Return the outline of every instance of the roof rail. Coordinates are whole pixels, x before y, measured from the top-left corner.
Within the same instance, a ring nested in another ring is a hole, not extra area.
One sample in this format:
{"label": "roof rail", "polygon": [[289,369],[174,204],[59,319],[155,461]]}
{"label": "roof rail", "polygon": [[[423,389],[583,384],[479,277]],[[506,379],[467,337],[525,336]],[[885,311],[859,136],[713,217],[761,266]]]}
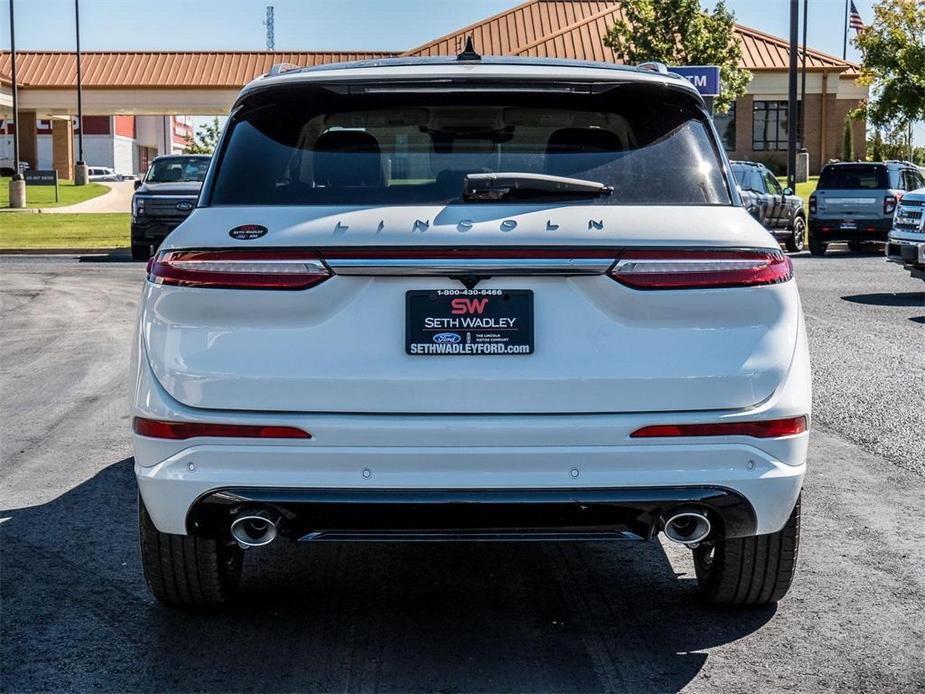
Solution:
{"label": "roof rail", "polygon": [[636,69],[667,75],[668,71],[667,67],[664,63],[656,61],[648,61],[636,65]]}
{"label": "roof rail", "polygon": [[298,65],[287,63],[276,63],[278,64],[273,64],[270,70],[267,74],[269,76],[275,76],[289,71],[301,69],[303,67]]}

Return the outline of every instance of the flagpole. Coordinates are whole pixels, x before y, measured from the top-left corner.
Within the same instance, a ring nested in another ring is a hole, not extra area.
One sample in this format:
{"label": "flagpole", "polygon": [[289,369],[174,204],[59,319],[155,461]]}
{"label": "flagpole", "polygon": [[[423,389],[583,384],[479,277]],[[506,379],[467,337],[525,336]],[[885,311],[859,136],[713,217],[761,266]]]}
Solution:
{"label": "flagpole", "polygon": [[787,186],[795,191],[796,185],[796,152],[798,120],[797,115],[797,57],[799,30],[799,0],[790,0],[789,72],[788,79],[788,148],[787,171]]}
{"label": "flagpole", "polygon": [[843,60],[847,60],[847,44],[849,16],[849,4],[850,0],[846,0],[845,5],[844,34],[843,32]]}

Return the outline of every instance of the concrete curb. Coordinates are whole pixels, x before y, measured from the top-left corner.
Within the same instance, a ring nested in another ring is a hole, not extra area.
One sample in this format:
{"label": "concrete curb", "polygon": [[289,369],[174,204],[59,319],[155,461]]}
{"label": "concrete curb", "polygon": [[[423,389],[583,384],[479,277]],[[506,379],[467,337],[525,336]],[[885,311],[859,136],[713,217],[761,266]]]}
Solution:
{"label": "concrete curb", "polygon": [[12,249],[0,248],[0,255],[75,255],[104,254],[123,253],[128,254],[130,250],[128,247],[115,247],[113,248],[58,248]]}

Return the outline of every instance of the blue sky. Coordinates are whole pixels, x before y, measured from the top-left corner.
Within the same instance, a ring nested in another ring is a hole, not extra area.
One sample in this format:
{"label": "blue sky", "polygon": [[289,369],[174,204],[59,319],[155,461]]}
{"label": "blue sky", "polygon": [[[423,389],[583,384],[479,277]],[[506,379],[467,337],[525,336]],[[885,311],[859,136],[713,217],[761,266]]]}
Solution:
{"label": "blue sky", "polygon": [[[260,50],[264,48],[264,14],[267,3],[276,6],[276,50],[349,49],[404,50],[521,3],[513,0],[80,0],[83,47],[87,50]],[[73,50],[73,0],[15,0],[18,46],[23,49]],[[811,0],[809,13],[810,45],[830,53],[841,55],[844,0]],[[788,30],[788,3],[783,0],[727,0],[740,23],[785,37]],[[2,0],[0,7],[0,46],[9,49],[8,0]],[[854,0],[865,21],[872,19],[871,0]],[[857,56],[849,45],[849,58]]]}
{"label": "blue sky", "polygon": [[[80,0],[82,46],[84,50],[261,50],[265,49],[264,15],[267,3],[275,6],[276,50],[405,50],[519,4],[521,0]],[[74,0],[15,0],[17,43],[19,49],[74,50]],[[842,55],[844,0],[811,0],[809,4],[809,46],[838,56]],[[789,3],[782,0],[726,0],[741,24],[786,37],[789,30]],[[0,48],[10,49],[8,0],[0,0]],[[871,21],[873,0],[853,0],[865,21]],[[848,59],[858,60],[858,53],[848,44]],[[916,140],[925,141],[925,126],[919,126]],[[704,7],[713,7],[713,0],[702,0]]]}

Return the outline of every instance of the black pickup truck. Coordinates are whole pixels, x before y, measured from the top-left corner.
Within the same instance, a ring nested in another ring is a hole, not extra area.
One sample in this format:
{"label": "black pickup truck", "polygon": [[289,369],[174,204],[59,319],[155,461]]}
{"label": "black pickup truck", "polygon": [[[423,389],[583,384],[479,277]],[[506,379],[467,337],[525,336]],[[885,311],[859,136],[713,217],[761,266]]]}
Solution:
{"label": "black pickup truck", "polygon": [[136,188],[132,201],[131,244],[133,260],[147,260],[171,231],[184,221],[196,205],[202,183],[208,169],[211,157],[207,155],[170,155],[155,158],[143,179],[135,184]]}
{"label": "black pickup truck", "polygon": [[804,250],[806,223],[803,200],[795,195],[791,189],[783,189],[773,173],[759,162],[731,161],[731,167],[739,187],[743,203],[750,213],[770,231],[774,234],[778,241],[784,243],[788,251],[797,252]]}

